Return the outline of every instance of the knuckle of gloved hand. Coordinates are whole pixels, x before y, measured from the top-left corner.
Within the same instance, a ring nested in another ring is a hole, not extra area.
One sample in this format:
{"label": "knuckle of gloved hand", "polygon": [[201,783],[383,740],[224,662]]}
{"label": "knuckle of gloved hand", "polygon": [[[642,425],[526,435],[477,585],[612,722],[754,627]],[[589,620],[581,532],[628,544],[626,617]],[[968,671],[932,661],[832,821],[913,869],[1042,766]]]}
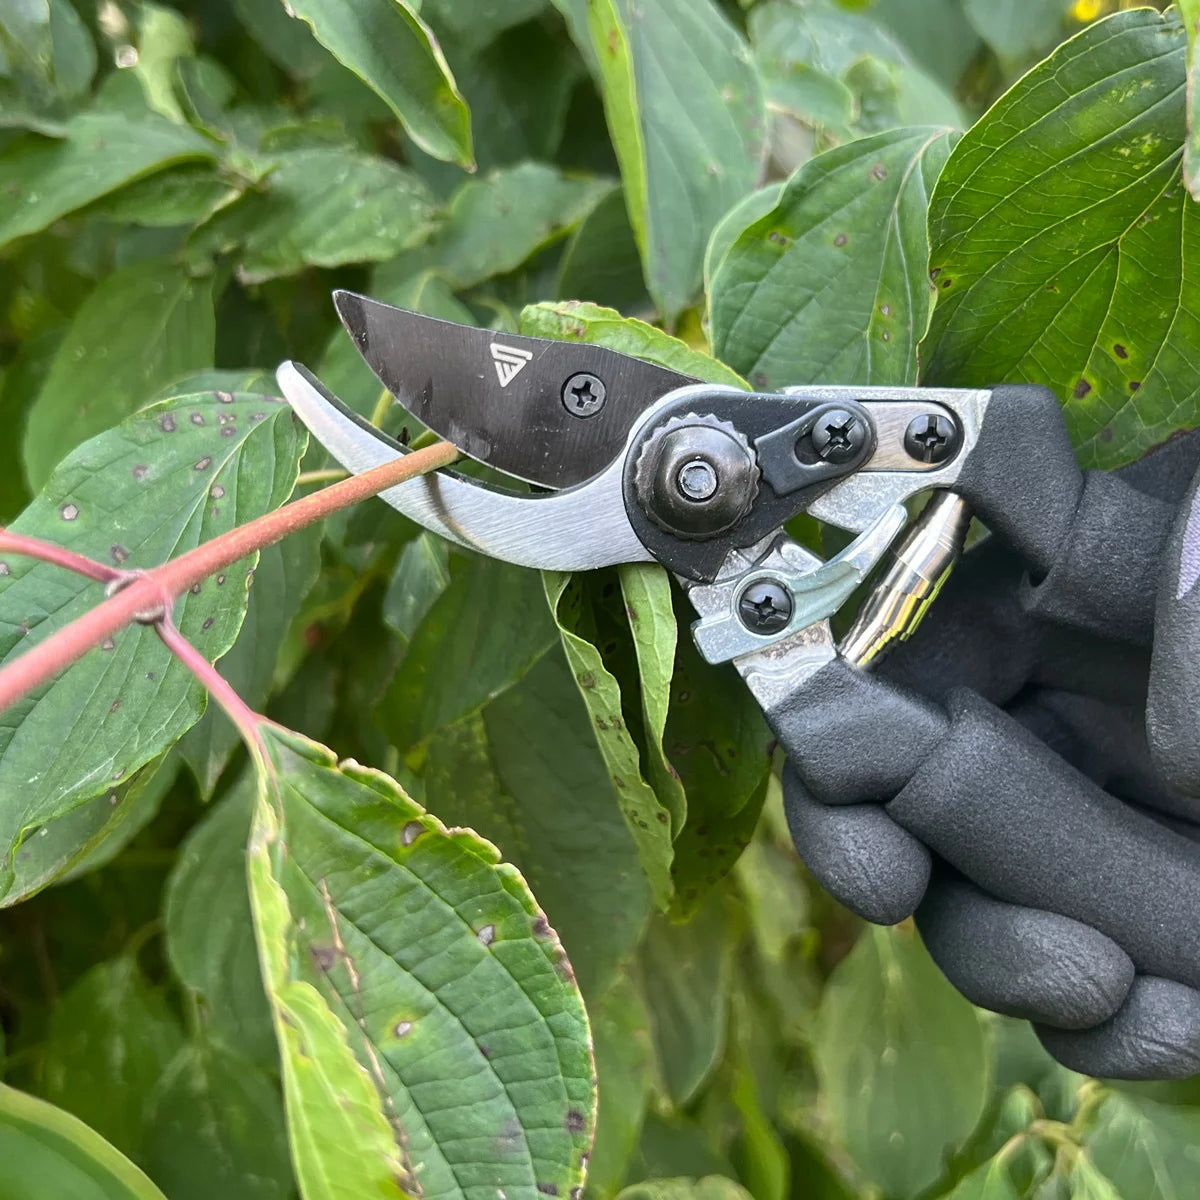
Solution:
{"label": "knuckle of gloved hand", "polygon": [[946,719],[937,707],[904,690],[892,686],[837,659],[813,675],[807,685],[765,713],[791,763],[816,799],[826,804],[852,804],[890,799],[919,768],[924,755],[945,733]]}
{"label": "knuckle of gloved hand", "polygon": [[931,857],[926,847],[897,825],[876,805],[826,806],[816,800],[790,765],[784,772],[784,807],[790,830],[800,856],[814,877],[834,898],[861,917],[876,924],[893,925],[911,916],[924,896],[931,870]]}
{"label": "knuckle of gloved hand", "polygon": [[1111,1019],[1087,1031],[1071,1031],[1035,1025],[1035,1031],[1046,1050],[1065,1066],[1080,1073],[1107,1078],[1134,1080],[1185,1079],[1200,1072],[1200,992],[1171,980],[1149,976],[1137,976],[1124,1004]]}
{"label": "knuckle of gloved hand", "polygon": [[954,986],[976,1005],[993,1011],[1065,1029],[1090,1028],[1112,1017],[1124,1002],[1134,978],[1134,964],[1118,945],[1093,928],[1058,914],[999,902],[963,880],[942,875],[935,878],[916,916],[918,928],[933,959]]}
{"label": "knuckle of gloved hand", "polygon": [[918,776],[885,808],[896,821],[965,876],[999,900],[1069,916],[1101,932],[1118,944],[1142,973],[1174,978],[1200,988],[1200,847],[1098,788],[1010,718],[965,691],[947,698],[952,730]]}

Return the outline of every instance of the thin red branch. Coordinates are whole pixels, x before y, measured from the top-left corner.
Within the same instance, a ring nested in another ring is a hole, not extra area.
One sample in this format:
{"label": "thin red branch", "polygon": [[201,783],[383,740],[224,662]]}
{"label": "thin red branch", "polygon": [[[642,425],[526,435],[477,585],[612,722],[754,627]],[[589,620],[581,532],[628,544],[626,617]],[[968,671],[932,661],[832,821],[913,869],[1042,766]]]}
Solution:
{"label": "thin red branch", "polygon": [[199,546],[178,558],[147,570],[107,599],[0,669],[0,711],[47,682],[129,623],[164,606],[167,612],[176,599],[191,587],[233,563],[327,517],[406,480],[451,464],[459,455],[451,443],[440,442],[305,496]]}
{"label": "thin red branch", "polygon": [[217,670],[182,634],[168,615],[153,623],[159,637],[176,658],[197,678],[234,724],[250,750],[261,760],[266,755],[260,728],[265,719],[247,704]]}
{"label": "thin red branch", "polygon": [[34,558],[72,571],[102,583],[111,583],[121,578],[125,573],[118,569],[86,557],[64,547],[5,530],[0,530],[0,554],[11,554]]}

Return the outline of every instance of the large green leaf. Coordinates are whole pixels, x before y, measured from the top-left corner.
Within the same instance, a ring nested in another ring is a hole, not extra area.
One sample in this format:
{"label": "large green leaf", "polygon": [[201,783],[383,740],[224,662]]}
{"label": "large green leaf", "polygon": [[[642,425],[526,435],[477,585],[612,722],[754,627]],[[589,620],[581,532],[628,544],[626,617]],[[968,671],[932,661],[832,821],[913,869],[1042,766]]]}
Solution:
{"label": "large green leaf", "polygon": [[945,1157],[964,1143],[980,1121],[989,1092],[988,1061],[984,1031],[973,1009],[941,975],[912,930],[867,927],[851,954],[834,970],[822,997],[814,1048],[823,1094],[835,1130],[859,1167],[891,1197],[914,1197],[940,1177]]}
{"label": "large green leaf", "polygon": [[96,966],[73,985],[53,1011],[44,1047],[44,1091],[47,1099],[73,1113],[125,1153],[138,1155],[149,1094],[182,1044],[182,1031],[162,996],[151,990],[132,958],[122,958]]}
{"label": "large green leaf", "polygon": [[1193,199],[1200,197],[1200,98],[1197,94],[1196,41],[1200,34],[1200,0],[1179,0],[1177,8],[1186,30],[1187,40],[1187,130],[1183,168],[1185,181]]}
{"label": "large green leaf", "polygon": [[470,826],[494,842],[527,879],[572,958],[581,988],[590,1001],[604,993],[641,935],[650,901],[634,842],[619,809],[615,785],[597,745],[591,717],[561,648],[556,647],[478,714],[441,731],[431,739],[424,781],[426,803],[446,821]]}
{"label": "large green leaf", "polygon": [[530,20],[547,7],[547,0],[424,0],[421,9],[423,16],[437,29],[451,35],[458,44],[469,50],[483,49],[506,29]]}
{"label": "large green leaf", "polygon": [[269,1010],[263,990],[246,887],[246,850],[256,784],[248,772],[192,831],[182,845],[166,886],[163,915],[167,957],[178,979],[193,995],[206,1034],[257,1062],[272,1064],[277,1056]]}
{"label": "large green leaf", "polygon": [[307,265],[331,267],[354,262],[382,261],[424,242],[438,225],[435,200],[418,175],[386,159],[341,147],[319,147],[280,152],[260,191],[251,193],[198,234],[198,245],[235,248],[238,272],[243,281],[252,283],[295,273]]}
{"label": "large green leaf", "polygon": [[310,25],[317,39],[387,103],[416,144],[432,156],[469,167],[472,163],[470,116],[437,43],[408,0],[290,0],[289,11]]}
{"label": "large green leaf", "polygon": [[[14,531],[58,543],[93,558],[130,568],[155,565],[283,503],[293,488],[306,436],[286,405],[265,397],[221,392],[179,397],[146,409],[79,448],[57,469],[44,491],[13,524]],[[203,690],[146,626],[134,625],[83,658],[58,679],[8,709],[0,719],[0,840],[7,861],[33,829],[96,796],[102,796],[158,755],[199,718],[204,708]],[[102,588],[61,568],[13,556],[0,569],[0,653],[7,662],[96,604]],[[246,559],[200,585],[180,600],[175,614],[180,630],[211,660],[229,649],[241,625],[253,559]]]}
{"label": "large green leaf", "polygon": [[600,345],[651,361],[675,371],[709,382],[747,389],[747,383],[735,372],[713,357],[638,319],[625,317],[614,310],[588,302],[567,300],[559,302],[545,302],[527,306],[520,315],[520,331],[525,334]]}
{"label": "large green leaf", "polygon": [[175,763],[151,762],[104,793],[41,826],[37,836],[26,838],[11,859],[12,872],[1,900],[5,906],[14,905],[55,882],[76,877],[109,861],[156,815],[161,800],[176,778]]}
{"label": "large green leaf", "polygon": [[727,896],[713,892],[699,913],[687,925],[676,925],[658,914],[651,921],[641,948],[641,977],[643,993],[650,999],[649,1018],[661,1080],[669,1099],[681,1110],[693,1100],[721,1058],[725,1044],[737,926]]}
{"label": "large green leaf", "polygon": [[412,635],[403,661],[379,707],[379,723],[391,742],[417,766],[428,736],[474,712],[521,677],[554,640],[553,626],[545,615],[540,576],[535,572],[482,557],[456,555],[451,561],[452,580]]}
{"label": "large green leaf", "polygon": [[40,488],[66,453],[90,437],[105,430],[154,398],[165,385],[186,373],[211,364],[214,351],[213,281],[211,277],[195,279],[174,262],[152,260],[131,265],[106,278],[77,311],[55,356],[42,389],[29,408],[23,446],[26,471],[33,488]]}
{"label": "large green leaf", "polygon": [[[290,1200],[293,1189],[281,1097],[274,1081],[263,1071],[214,1043],[199,1041],[185,1045],[167,1067],[151,1099],[142,1157],[152,1178],[175,1200]],[[244,879],[237,880],[240,891],[245,895]]]}
{"label": "large green leaf", "polygon": [[0,1160],[4,1165],[0,1178],[0,1200],[138,1200],[165,1200],[164,1196],[137,1167],[81,1121],[59,1108],[0,1084]]}
{"label": "large green leaf", "polygon": [[514,167],[497,168],[484,177],[464,183],[453,196],[445,228],[434,245],[438,267],[460,289],[494,276],[516,269],[541,248],[566,235],[583,220],[614,187],[610,180],[565,176],[559,169],[536,163],[524,163]]}
{"label": "large green leaf", "polygon": [[[561,946],[516,869],[500,863],[496,848],[467,830],[449,831],[407,797],[387,776],[348,763],[338,766],[328,750],[285,732],[264,729],[271,768],[260,802],[252,844],[252,896],[269,989],[276,1004],[286,1078],[314,1070],[314,1059],[298,1057],[291,1038],[304,1036],[306,1026],[288,1028],[289,998],[302,990],[330,1036],[347,1037],[376,1092],[372,1140],[344,1146],[377,1168],[383,1130],[392,1134],[391,1153],[424,1194],[493,1199],[498,1188],[512,1195],[567,1195],[580,1184],[595,1118],[590,1039],[583,1004]],[[292,1120],[292,1147],[319,1168],[322,1156],[310,1141],[306,1152]],[[381,1194],[307,1185],[306,1196]],[[294,1084],[287,1083],[289,1109],[296,1107]]]}
{"label": "large green leaf", "polygon": [[856,134],[879,132],[896,125],[960,125],[962,116],[952,95],[914,63],[909,53],[866,12],[848,10],[833,0],[768,0],[755,6],[748,19],[748,32],[773,108],[789,114],[840,142]]}
{"label": "large green leaf", "polygon": [[[672,810],[665,806],[642,774],[638,748],[625,723],[620,684],[606,666],[596,644],[580,633],[582,592],[577,584],[572,588],[570,575],[545,572],[546,597],[554,614],[567,660],[591,720],[596,744],[606,765],[621,812],[638,849],[642,867],[657,905],[664,909],[671,900]],[[678,808],[679,796],[671,796],[671,800]]]}
{"label": "large green leaf", "polygon": [[634,1185],[623,1190],[617,1200],[750,1200],[750,1193],[732,1180],[721,1176],[712,1175],[696,1180],[685,1178],[657,1179]]}
{"label": "large green leaf", "polygon": [[931,300],[927,277],[926,214],[929,194],[950,149],[949,130],[911,127],[880,134],[828,151],[803,166],[786,184],[774,208],[748,226],[733,242],[715,270],[709,299],[715,352],[759,388],[769,389],[833,379],[843,383],[910,383],[916,380],[916,344],[925,331]]}
{"label": "large green leaf", "polygon": [[59,218],[132,181],[181,161],[215,158],[214,145],[190,129],[149,113],[136,117],[113,111],[79,114],[69,122],[61,139],[30,135],[5,148],[0,155],[0,246],[18,237],[43,230]]}
{"label": "large green leaf", "polygon": [[1140,9],[1119,13],[1082,31],[1016,84],[957,145],[934,192],[930,212],[930,262],[939,295],[922,356],[926,382],[968,386],[1027,381],[1046,384],[1058,393],[1081,458],[1087,465],[1114,466],[1136,456],[1177,429],[1200,423],[1200,362],[1192,351],[1200,336],[1200,214],[1182,186],[1180,163],[1185,133],[1185,36],[1176,16]]}
{"label": "large green leaf", "polygon": [[1123,1198],[1152,1194],[1164,1200],[1183,1200],[1193,1191],[1200,1167],[1200,1112],[1194,1108],[1172,1107],[1130,1093],[1112,1092],[1105,1098],[1087,1135],[1086,1146],[1097,1168],[1109,1178]]}
{"label": "large green leaf", "polygon": [[979,34],[1002,59],[1021,60],[1054,44],[1063,27],[1070,0],[964,0],[964,10],[968,19]]}
{"label": "large green leaf", "polygon": [[630,219],[641,250],[648,291],[669,321],[687,307],[699,290],[704,250],[709,234],[724,212],[757,184],[765,151],[766,111],[761,85],[746,43],[711,0],[659,0],[650,6],[627,0],[597,0],[587,8],[592,49],[598,61],[606,116],[622,172]]}

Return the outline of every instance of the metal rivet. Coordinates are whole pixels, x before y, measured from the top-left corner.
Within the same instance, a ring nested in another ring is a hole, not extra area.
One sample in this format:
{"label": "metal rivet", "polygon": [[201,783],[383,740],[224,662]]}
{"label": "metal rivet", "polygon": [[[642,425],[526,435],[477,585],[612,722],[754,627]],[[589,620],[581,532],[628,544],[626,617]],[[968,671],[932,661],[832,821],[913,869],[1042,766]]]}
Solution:
{"label": "metal rivet", "polygon": [[606,401],[606,385],[595,375],[584,371],[573,375],[564,383],[561,395],[563,404],[567,411],[573,415],[582,418],[592,417],[601,410]]}
{"label": "metal rivet", "polygon": [[741,594],[738,601],[739,617],[747,628],[756,633],[775,633],[786,627],[792,615],[793,601],[790,592],[775,580],[760,580],[750,584]]}
{"label": "metal rivet", "polygon": [[703,459],[698,459],[684,464],[679,470],[677,477],[677,486],[680,494],[690,501],[703,502],[713,497],[717,491],[718,483],[717,472],[711,463]]}

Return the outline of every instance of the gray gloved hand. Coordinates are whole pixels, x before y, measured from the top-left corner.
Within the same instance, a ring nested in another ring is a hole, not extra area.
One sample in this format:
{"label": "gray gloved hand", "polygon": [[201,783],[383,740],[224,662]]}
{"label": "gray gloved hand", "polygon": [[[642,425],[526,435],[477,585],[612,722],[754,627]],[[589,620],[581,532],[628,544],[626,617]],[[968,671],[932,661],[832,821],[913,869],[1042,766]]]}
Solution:
{"label": "gray gloved hand", "polygon": [[784,797],[796,846],[814,874],[838,899],[869,920],[890,924],[914,913],[926,944],[948,978],[976,1004],[1033,1021],[1046,1048],[1070,1068],[1111,1078],[1173,1078],[1200,1072],[1200,673],[1200,504],[1195,477],[1200,435],[1176,440],[1122,473],[1070,477],[1069,447],[1056,458],[1062,485],[1042,493],[1065,496],[1059,511],[989,521],[988,503],[1005,504],[1000,489],[972,499],[998,534],[965,558],[919,631],[871,676],[836,661],[819,672],[787,706],[769,714],[789,756]]}

